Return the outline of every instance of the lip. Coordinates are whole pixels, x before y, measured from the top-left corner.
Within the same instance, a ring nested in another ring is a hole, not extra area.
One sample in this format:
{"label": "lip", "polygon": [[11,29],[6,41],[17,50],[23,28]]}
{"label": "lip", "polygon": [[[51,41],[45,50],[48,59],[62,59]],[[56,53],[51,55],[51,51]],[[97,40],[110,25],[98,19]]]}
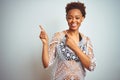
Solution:
{"label": "lip", "polygon": [[71,27],[76,27],[77,25],[78,24],[75,23],[71,24]]}
{"label": "lip", "polygon": [[76,29],[78,27],[76,26],[70,26],[71,29]]}

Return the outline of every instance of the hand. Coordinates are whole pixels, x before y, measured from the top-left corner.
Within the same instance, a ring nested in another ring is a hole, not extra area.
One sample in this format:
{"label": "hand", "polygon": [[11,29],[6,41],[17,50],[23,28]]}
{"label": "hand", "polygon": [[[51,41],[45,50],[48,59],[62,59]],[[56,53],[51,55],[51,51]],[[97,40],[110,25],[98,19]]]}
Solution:
{"label": "hand", "polygon": [[39,25],[39,26],[41,30],[39,37],[41,40],[43,44],[48,44],[48,35],[47,34],[41,25]]}
{"label": "hand", "polygon": [[66,41],[66,45],[73,50],[75,48],[76,44],[75,42],[70,36],[67,32],[65,32],[66,34],[65,33]]}

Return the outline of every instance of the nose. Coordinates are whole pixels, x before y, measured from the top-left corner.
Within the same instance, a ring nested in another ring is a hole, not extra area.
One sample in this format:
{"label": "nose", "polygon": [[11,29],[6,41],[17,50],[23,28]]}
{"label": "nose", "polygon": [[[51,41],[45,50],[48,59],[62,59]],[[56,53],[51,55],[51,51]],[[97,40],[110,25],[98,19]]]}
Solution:
{"label": "nose", "polygon": [[72,22],[75,22],[77,20],[74,18],[73,17]]}

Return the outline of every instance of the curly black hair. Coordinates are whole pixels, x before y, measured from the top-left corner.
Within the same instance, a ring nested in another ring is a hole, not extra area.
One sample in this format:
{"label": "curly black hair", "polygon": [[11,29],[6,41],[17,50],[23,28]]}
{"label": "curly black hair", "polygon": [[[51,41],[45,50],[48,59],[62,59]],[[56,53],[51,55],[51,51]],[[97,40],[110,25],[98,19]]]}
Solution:
{"label": "curly black hair", "polygon": [[66,16],[70,10],[73,9],[79,9],[81,12],[83,17],[85,18],[86,13],[85,8],[86,8],[84,4],[85,3],[82,3],[78,1],[79,2],[71,2],[67,4],[65,8],[66,10]]}

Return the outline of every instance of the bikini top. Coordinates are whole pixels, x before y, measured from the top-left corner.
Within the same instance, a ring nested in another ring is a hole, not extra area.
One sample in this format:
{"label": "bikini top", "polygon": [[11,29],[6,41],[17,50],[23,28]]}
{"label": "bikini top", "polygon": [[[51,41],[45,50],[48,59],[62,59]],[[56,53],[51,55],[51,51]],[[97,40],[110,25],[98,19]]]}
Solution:
{"label": "bikini top", "polygon": [[[64,35],[64,40],[61,41],[59,47],[61,51],[62,55],[63,53],[64,59],[69,60],[76,60],[74,61],[79,62],[80,61],[77,55],[66,45],[65,44],[66,37]],[[82,39],[82,38],[79,32],[79,43]]]}

